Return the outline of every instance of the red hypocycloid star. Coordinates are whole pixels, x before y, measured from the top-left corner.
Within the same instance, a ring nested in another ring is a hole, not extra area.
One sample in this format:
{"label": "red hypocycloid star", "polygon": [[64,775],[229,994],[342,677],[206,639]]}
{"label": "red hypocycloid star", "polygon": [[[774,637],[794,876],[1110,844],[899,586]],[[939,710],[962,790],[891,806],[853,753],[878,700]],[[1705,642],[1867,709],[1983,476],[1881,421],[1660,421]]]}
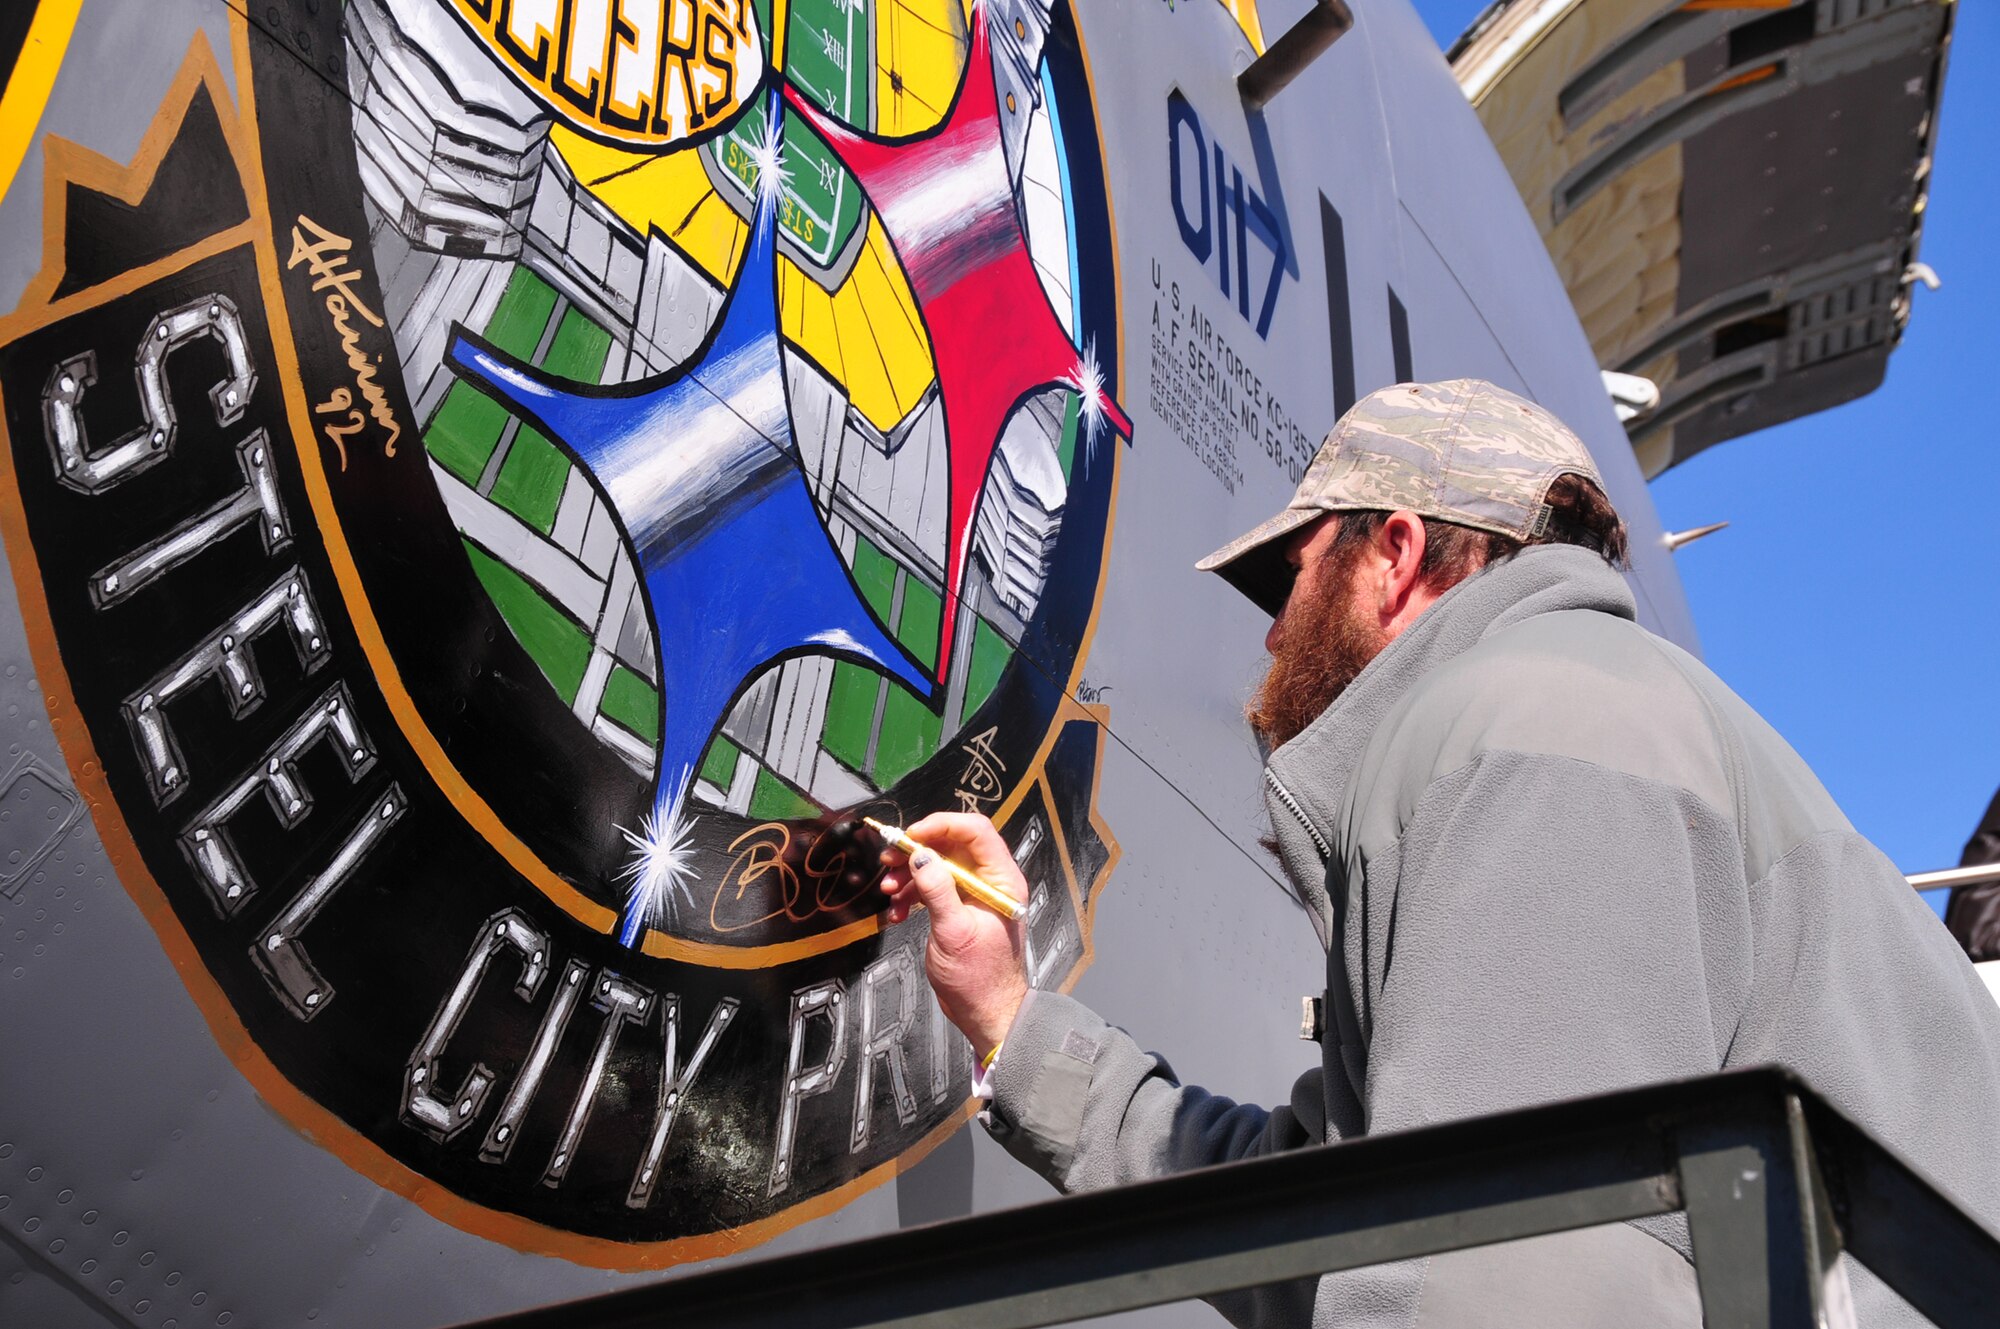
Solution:
{"label": "red hypocycloid star", "polygon": [[[949,472],[945,580],[936,677],[947,678],[956,616],[976,508],[1003,425],[1011,411],[1033,391],[1064,383],[1078,369],[1079,354],[1065,333],[1035,272],[1015,201],[1002,145],[1000,110],[984,6],[974,7],[965,76],[950,111],[935,129],[915,138],[891,142],[866,137],[828,118],[787,85],[786,97],[858,180],[908,277],[932,347],[946,429]],[[1105,419],[1119,435],[1130,438],[1131,421],[1106,396]]]}

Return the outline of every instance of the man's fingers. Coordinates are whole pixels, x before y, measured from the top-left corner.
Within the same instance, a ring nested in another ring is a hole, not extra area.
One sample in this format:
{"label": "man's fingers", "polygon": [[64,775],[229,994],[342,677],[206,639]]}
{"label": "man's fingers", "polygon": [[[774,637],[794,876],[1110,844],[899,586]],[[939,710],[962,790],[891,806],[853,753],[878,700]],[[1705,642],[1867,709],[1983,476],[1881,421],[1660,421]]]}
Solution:
{"label": "man's fingers", "polygon": [[1007,855],[1008,851],[994,824],[985,816],[963,813],[939,812],[930,814],[905,830],[912,838],[922,843],[957,855],[961,861],[990,859],[996,854]]}
{"label": "man's fingers", "polygon": [[936,850],[926,847],[912,853],[906,871],[919,897],[938,923],[950,918],[967,906],[960,897],[955,879],[944,866]]}
{"label": "man's fingers", "polygon": [[880,889],[891,899],[888,908],[891,922],[900,922],[919,902],[939,917],[948,917],[964,906],[958,895],[955,882],[936,851],[928,847],[919,847],[898,867],[894,860],[904,858],[900,851],[885,851],[883,858],[890,865],[881,878]]}
{"label": "man's fingers", "polygon": [[911,825],[906,832],[917,847],[907,855],[891,846],[880,855],[886,868],[879,887],[888,899],[887,911],[890,923],[901,921],[919,902],[933,912],[935,926],[959,919],[963,909],[985,910],[991,907],[964,897],[952,867],[963,869],[1017,901],[1026,902],[1028,887],[1005,841],[989,819],[973,814],[935,813]]}
{"label": "man's fingers", "polygon": [[892,913],[891,922],[898,922],[923,901],[920,889],[905,870],[885,874],[880,888],[887,899],[886,908]]}
{"label": "man's fingers", "polygon": [[1025,885],[1011,851],[993,823],[986,817],[974,814],[942,812],[930,814],[907,829],[911,838],[935,849],[988,883],[1018,899],[1026,899]]}

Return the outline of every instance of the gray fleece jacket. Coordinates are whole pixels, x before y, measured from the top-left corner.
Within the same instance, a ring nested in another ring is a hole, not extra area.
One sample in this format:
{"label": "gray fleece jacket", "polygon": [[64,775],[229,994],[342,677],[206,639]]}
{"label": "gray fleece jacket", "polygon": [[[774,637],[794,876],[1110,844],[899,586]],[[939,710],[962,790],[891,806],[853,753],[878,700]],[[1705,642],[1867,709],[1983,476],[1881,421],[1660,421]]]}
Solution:
{"label": "gray fleece jacket", "polygon": [[[1694,658],[1638,627],[1625,582],[1593,553],[1538,546],[1457,585],[1384,650],[1317,722],[1269,757],[1265,789],[1285,868],[1329,947],[1324,1063],[1295,1082],[1288,1105],[1267,1111],[1178,1083],[1168,1065],[1070,997],[1035,992],[1015,1021],[991,1075],[990,1131],[1065,1192],[1099,1188],[1234,1159],[1735,1067],[1778,1061],[1791,1067],[1990,1224],[2000,1217],[2000,1012],[1942,925],[1881,853],[1856,833],[1802,761],[1767,724]],[[1672,1216],[1236,1293],[1215,1304],[1237,1324],[1447,1329],[1462,1325],[1700,1325],[1683,1221]],[[1848,1264],[1860,1325],[1873,1329],[1912,1317],[1876,1280]]]}

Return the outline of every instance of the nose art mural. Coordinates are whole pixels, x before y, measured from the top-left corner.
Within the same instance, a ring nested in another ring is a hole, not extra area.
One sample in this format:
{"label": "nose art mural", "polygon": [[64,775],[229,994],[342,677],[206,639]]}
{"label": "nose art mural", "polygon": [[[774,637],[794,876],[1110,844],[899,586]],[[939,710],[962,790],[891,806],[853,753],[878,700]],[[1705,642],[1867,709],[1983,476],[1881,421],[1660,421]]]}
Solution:
{"label": "nose art mural", "polygon": [[1120,406],[1115,252],[1087,66],[1066,0],[587,0],[539,6],[466,0],[299,1],[232,13],[227,52],[197,36],[127,161],[46,137],[41,271],[0,327],[0,519],[56,729],[119,869],[224,1045],[273,1105],[364,1173],[482,1235],[607,1266],[658,1266],[743,1248],[882,1182],[966,1121],[971,1059],[922,982],[923,915],[887,928],[876,909],[878,865],[851,823],[952,807],[992,814],[1032,880],[1028,962],[1038,986],[1066,987],[1089,960],[1091,911],[1118,854],[1094,807],[1104,711],[1072,702],[1096,613],[1129,420]]}
{"label": "nose art mural", "polygon": [[787,654],[820,647],[875,666],[925,700],[935,691],[926,670],[881,627],[853,583],[812,506],[789,425],[776,302],[775,214],[784,179],[776,92],[767,100],[765,140],[752,150],[755,198],[747,247],[713,330],[696,360],[634,390],[603,393],[552,377],[460,332],[447,355],[452,366],[512,408],[533,417],[574,459],[601,493],[639,564],[648,623],[657,652],[660,711],[654,802],[641,832],[626,831],[636,855],[626,873],[633,885],[617,936],[629,947],[642,929],[695,903],[685,884],[690,874],[688,796],[701,753],[744,681]]}

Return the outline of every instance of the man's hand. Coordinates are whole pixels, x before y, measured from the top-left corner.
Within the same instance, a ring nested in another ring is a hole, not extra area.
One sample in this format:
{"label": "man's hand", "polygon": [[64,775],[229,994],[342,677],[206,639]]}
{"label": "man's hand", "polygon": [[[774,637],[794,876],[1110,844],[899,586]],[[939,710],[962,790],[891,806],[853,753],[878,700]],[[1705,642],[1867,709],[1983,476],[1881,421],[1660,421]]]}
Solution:
{"label": "man's hand", "polygon": [[898,924],[919,902],[932,913],[926,960],[929,978],[945,1015],[971,1042],[976,1060],[982,1061],[1005,1036],[1027,993],[1024,952],[1025,921],[1011,922],[985,906],[961,896],[957,884],[935,856],[946,856],[990,884],[1024,902],[1029,898],[1028,884],[1004,841],[990,819],[974,814],[935,813],[906,828],[907,835],[930,850],[909,857],[892,848],[882,855],[889,866],[880,887],[890,898],[886,921]]}

